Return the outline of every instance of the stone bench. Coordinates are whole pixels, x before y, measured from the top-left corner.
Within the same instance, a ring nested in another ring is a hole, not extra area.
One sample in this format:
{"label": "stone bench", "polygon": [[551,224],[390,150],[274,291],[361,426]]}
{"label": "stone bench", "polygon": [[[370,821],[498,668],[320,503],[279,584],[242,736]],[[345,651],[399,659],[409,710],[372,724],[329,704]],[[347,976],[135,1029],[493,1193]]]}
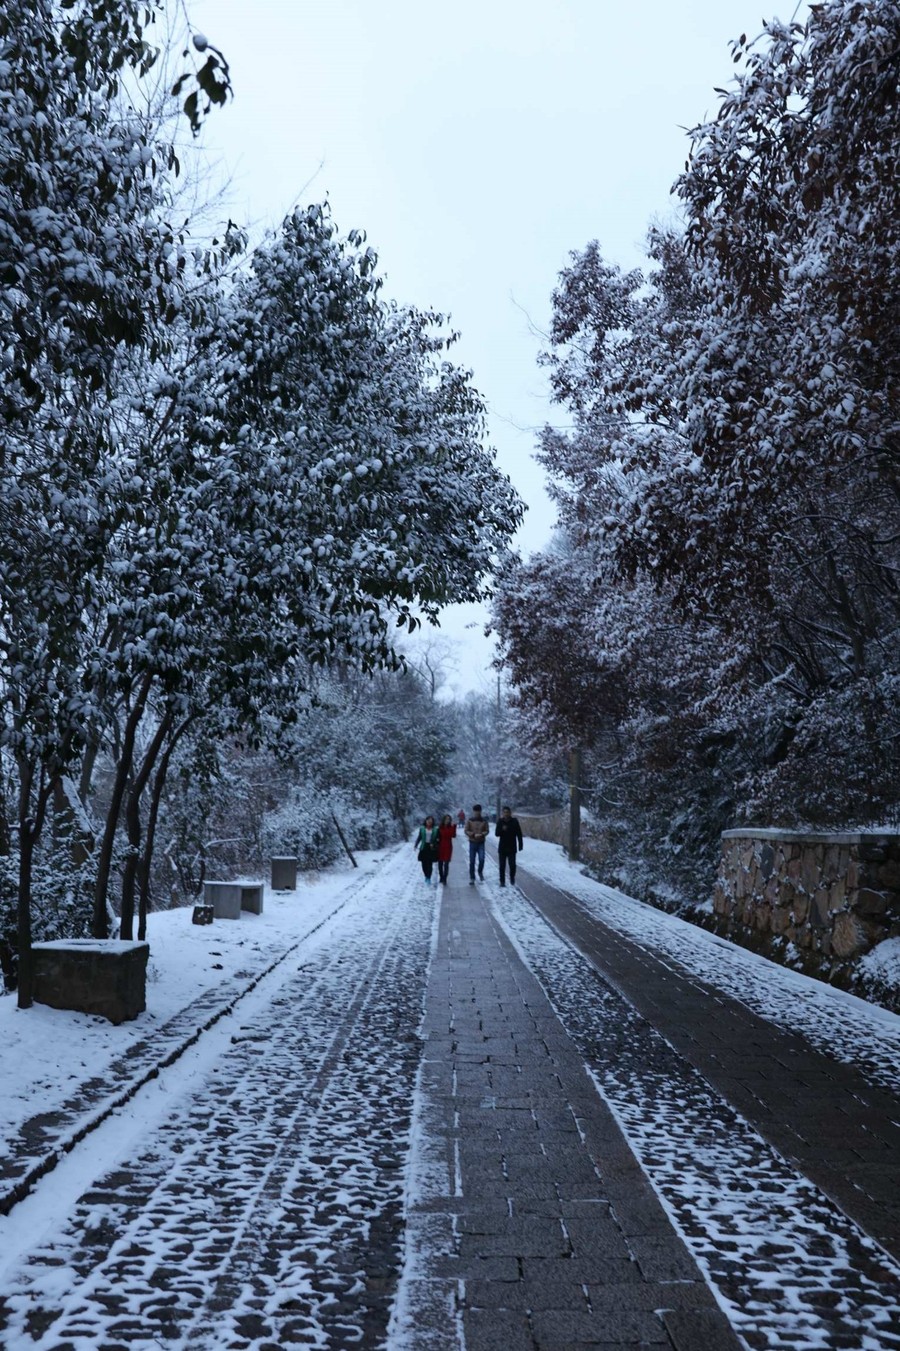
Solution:
{"label": "stone bench", "polygon": [[242,909],[257,915],[263,914],[263,894],[264,888],[262,883],[238,879],[230,882],[214,881],[204,883],[204,904],[212,906],[215,918],[239,919]]}
{"label": "stone bench", "polygon": [[273,891],[291,891],[296,890],[297,884],[298,858],[294,857],[271,858],[271,886]]}
{"label": "stone bench", "polygon": [[136,1018],[146,1007],[146,972],[150,946],[145,942],[86,939],[43,942],[33,944],[34,1000],[52,1007],[99,1015],[116,1024]]}

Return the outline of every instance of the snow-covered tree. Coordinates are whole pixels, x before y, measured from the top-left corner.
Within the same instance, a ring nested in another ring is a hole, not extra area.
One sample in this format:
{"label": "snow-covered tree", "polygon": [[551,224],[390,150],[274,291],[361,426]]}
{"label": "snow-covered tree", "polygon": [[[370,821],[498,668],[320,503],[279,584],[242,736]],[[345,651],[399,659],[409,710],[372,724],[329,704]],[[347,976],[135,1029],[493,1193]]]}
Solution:
{"label": "snow-covered tree", "polygon": [[361,825],[369,837],[384,833],[378,822],[388,823],[391,838],[408,838],[418,813],[436,809],[435,801],[443,795],[454,743],[453,717],[413,668],[385,672],[366,680],[352,670],[333,672],[318,683],[315,704],[292,731],[292,759],[299,777],[313,789],[331,795],[353,815],[348,833],[355,838]]}
{"label": "snow-covered tree", "polygon": [[[194,722],[200,709],[232,710],[233,732],[247,735],[296,716],[296,694],[311,666],[336,661],[366,670],[396,666],[395,635],[417,605],[431,618],[452,595],[460,570],[472,578],[473,595],[482,594],[488,572],[521,510],[511,486],[479,444],[483,411],[466,375],[445,361],[437,316],[421,316],[381,302],[372,251],[338,236],[325,210],[315,207],[288,218],[278,238],[257,251],[247,274],[220,289],[213,321],[203,333],[195,321],[184,345],[190,356],[176,376],[168,365],[150,383],[122,456],[130,483],[139,485],[140,503],[113,543],[117,561],[105,632],[110,644],[97,666],[111,670],[125,701],[114,789],[99,857],[94,928],[102,931],[113,846],[123,801],[133,861],[139,848],[139,801],[155,762],[163,764],[167,739]],[[146,714],[156,728],[139,767],[133,760],[137,730]],[[121,932],[129,932],[134,862],[126,865]]]}
{"label": "snow-covered tree", "polygon": [[[673,610],[671,599],[645,579],[618,579],[599,547],[576,546],[561,532],[552,549],[517,567],[498,592],[493,611],[506,673],[511,685],[516,734],[527,760],[565,763],[568,751],[582,750],[583,800],[602,825],[607,844],[607,875],[644,892],[655,875],[689,886],[700,863],[709,865],[720,833],[734,807],[732,792],[741,752],[735,737],[716,726],[716,687],[725,657],[719,631],[705,622],[689,624]],[[564,792],[553,804],[564,805]]]}
{"label": "snow-covered tree", "polygon": [[[522,508],[482,443],[484,410],[467,374],[449,363],[439,317],[400,309],[380,299],[374,254],[359,235],[341,241],[324,208],[295,212],[236,279],[231,274],[244,240],[231,226],[205,251],[167,223],[175,152],[131,98],[156,56],[145,35],[153,5],[15,0],[0,17],[0,198],[3,433],[0,448],[0,682],[3,752],[18,790],[19,948],[29,953],[31,862],[51,799],[73,765],[86,803],[96,767],[112,758],[112,774],[97,846],[93,930],[101,937],[109,924],[108,885],[124,819],[122,932],[129,933],[136,886],[146,886],[154,813],[179,739],[205,731],[256,739],[292,722],[310,664],[337,660],[369,670],[397,664],[392,634],[401,626],[434,617],[465,574],[477,597]],[[227,67],[212,49],[189,79],[213,102],[227,85]],[[187,109],[193,121],[203,113],[199,97]]]}
{"label": "snow-covered tree", "polygon": [[177,303],[184,257],[180,241],[161,210],[162,182],[173,166],[166,148],[155,143],[153,126],[130,107],[121,87],[126,75],[139,79],[155,59],[145,33],[153,5],[10,0],[0,15],[0,351],[0,694],[3,700],[2,742],[17,769],[20,949],[29,951],[30,863],[54,786],[77,752],[92,710],[82,679],[80,646],[83,624],[92,611],[96,581],[119,511],[110,517],[99,463],[116,439],[110,403],[121,352],[159,349],[170,312]]}
{"label": "snow-covered tree", "polygon": [[485,410],[467,372],[451,364],[444,353],[453,339],[441,331],[441,316],[402,309],[381,300],[375,254],[357,233],[341,240],[325,207],[314,206],[286,218],[279,236],[254,254],[251,273],[236,287],[195,376],[203,393],[216,381],[219,402],[213,411],[200,399],[191,437],[219,459],[223,493],[241,473],[250,489],[240,500],[229,499],[252,563],[287,607],[313,659],[351,653],[365,664],[391,658],[388,611],[405,622],[413,605],[433,619],[462,574],[471,578],[472,598],[481,597],[502,546],[521,517],[521,503],[482,445]]}
{"label": "snow-covered tree", "polygon": [[[900,39],[900,5],[829,0],[811,9],[806,25],[768,24],[762,40],[734,44],[740,72],[714,121],[696,130],[687,170],[676,186],[685,214],[685,232],[652,231],[647,272],[624,273],[603,261],[596,243],[574,256],[556,291],[548,366],[555,395],[573,414],[575,431],[544,433],[540,450],[567,534],[576,586],[551,556],[535,560],[517,582],[544,603],[536,646],[529,654],[512,593],[500,597],[500,626],[521,702],[537,711],[549,737],[597,734],[605,717],[642,752],[626,754],[653,803],[667,798],[653,774],[675,749],[692,820],[746,810],[784,823],[882,821],[900,796],[894,749],[899,732],[900,498],[897,489],[896,324],[898,197],[895,53]],[[560,678],[555,652],[573,649],[574,661]],[[665,680],[649,680],[655,662]]]}

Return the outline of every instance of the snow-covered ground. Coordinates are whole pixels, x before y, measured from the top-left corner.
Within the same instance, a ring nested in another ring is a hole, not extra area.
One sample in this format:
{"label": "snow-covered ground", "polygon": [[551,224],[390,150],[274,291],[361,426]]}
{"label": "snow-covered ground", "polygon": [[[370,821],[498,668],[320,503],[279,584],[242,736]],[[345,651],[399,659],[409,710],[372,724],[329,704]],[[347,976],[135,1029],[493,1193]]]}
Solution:
{"label": "snow-covered ground", "polygon": [[31,1115],[58,1110],[76,1086],[90,1079],[102,1079],[113,1062],[156,1033],[170,1019],[203,995],[231,991],[236,996],[252,976],[258,975],[311,933],[356,890],[361,876],[371,876],[383,855],[384,851],[358,855],[359,871],[348,864],[325,873],[300,874],[296,893],[265,891],[263,915],[242,914],[238,921],[221,920],[210,926],[193,926],[191,907],[153,914],[148,919],[149,959],[147,977],[147,1009],[138,1018],[115,1027],[102,1017],[58,1010],[36,1003],[28,1011],[17,1010],[15,994],[0,996],[0,1150]]}
{"label": "snow-covered ground", "polygon": [[[369,1263],[397,1264],[402,1227],[403,1165],[419,1051],[416,1034],[429,958],[436,889],[426,890],[410,849],[364,859],[359,873],[343,871],[286,897],[267,898],[264,915],[193,930],[189,913],[161,916],[153,952],[160,984],[172,980],[153,1017],[164,1017],[197,993],[191,972],[203,967],[205,980],[249,981],[281,951],[281,960],[198,1042],[83,1141],[0,1222],[0,1342],[15,1348],[104,1347],[122,1335],[135,1348],[171,1344],[224,1347],[264,1324],[259,1340],[333,1346],[356,1344],[362,1319],[386,1329],[391,1282],[378,1298],[357,1299]],[[38,1072],[18,1053],[7,1056],[24,1107],[29,1084],[44,1085],[69,1053],[102,1077],[124,1045],[92,1019],[62,1014],[53,1025],[72,1023],[50,1054],[43,1048]]]}
{"label": "snow-covered ground", "polygon": [[900,1016],[894,1013],[740,948],[686,921],[635,900],[586,876],[578,865],[569,862],[559,845],[529,839],[520,864],[579,900],[592,915],[646,949],[659,960],[740,1001],[758,1015],[806,1037],[812,1045],[844,1061],[859,1065],[877,1082],[895,1091],[900,1083]]}
{"label": "snow-covered ground", "polygon": [[[559,937],[544,917],[514,893],[496,890],[494,909],[525,963],[538,977],[554,1009],[577,1044],[599,1094],[606,1101],[680,1235],[695,1256],[736,1330],[754,1347],[796,1351],[840,1345],[877,1351],[900,1346],[900,1268],[819,1190],[774,1150],[634,1008],[614,988],[598,984],[590,962]],[[709,982],[738,996],[758,994],[757,983],[767,973],[756,969],[761,959],[736,948],[737,961],[727,962],[727,945],[692,926],[651,909],[649,919],[661,921],[659,930],[643,926],[627,898],[597,896],[591,883],[580,889],[584,902],[616,930],[638,929],[656,957],[676,947],[680,959],[694,953],[687,969],[700,968]],[[529,857],[534,873],[552,874],[556,884],[573,892],[578,871],[548,859],[545,866]],[[872,1009],[875,1032],[867,1055],[893,1019],[900,1032],[900,1018]],[[837,997],[832,1032],[848,1007],[845,998]],[[780,989],[776,1002],[781,1009],[793,983]],[[865,1022],[865,1006],[853,1011],[857,1028]],[[836,1310],[844,1341],[833,1341]],[[766,963],[772,980],[782,969]]]}
{"label": "snow-covered ground", "polygon": [[[404,1167],[419,1096],[417,1027],[429,966],[438,889],[426,889],[410,848],[362,855],[361,866],[300,879],[297,893],[266,894],[263,915],[193,927],[190,909],[151,916],[148,1010],[133,1022],[114,1027],[102,1019],[37,1006],[19,1013],[13,995],[0,999],[0,1147],[10,1144],[26,1120],[70,1105],[79,1085],[108,1079],[123,1060],[220,1001],[225,1013],[203,1037],[81,1142],[0,1224],[0,1308],[16,1351],[50,1351],[62,1343],[94,1348],[136,1319],[158,1323],[145,1342],[222,1348],[245,1337],[261,1346],[282,1337],[324,1347],[386,1336],[392,1280],[402,1258]],[[540,980],[673,1220],[749,1344],[775,1349],[827,1347],[829,1313],[843,1300],[850,1345],[879,1349],[900,1344],[890,1329],[900,1303],[885,1296],[875,1246],[768,1146],[613,990],[599,1003],[590,966],[514,891],[496,888],[496,863],[489,862],[484,890],[520,953]],[[529,839],[521,864],[681,973],[727,994],[894,1088],[900,1080],[900,1017],[785,969],[588,879],[555,846]],[[177,1308],[165,1301],[177,1287]]]}
{"label": "snow-covered ground", "polygon": [[[267,968],[353,894],[361,878],[376,870],[386,851],[358,855],[359,872],[346,865],[324,873],[300,874],[297,893],[266,893],[263,916],[242,915],[240,921],[220,921],[209,927],[192,925],[190,908],[150,915],[147,1011],[136,1020],[114,1027],[104,1019],[36,1005],[26,1012],[17,1011],[15,995],[0,996],[0,1144],[36,1111],[51,1111],[65,1099],[73,1085],[103,1073],[108,1065],[205,992],[221,988]],[[676,917],[652,908],[590,879],[553,844],[529,839],[521,865],[577,898],[598,918],[682,970],[746,1003],[754,1012],[805,1035],[814,1045],[828,1049],[839,1058],[865,1064],[880,1081],[895,1089],[900,1081],[900,1017],[743,950]]]}

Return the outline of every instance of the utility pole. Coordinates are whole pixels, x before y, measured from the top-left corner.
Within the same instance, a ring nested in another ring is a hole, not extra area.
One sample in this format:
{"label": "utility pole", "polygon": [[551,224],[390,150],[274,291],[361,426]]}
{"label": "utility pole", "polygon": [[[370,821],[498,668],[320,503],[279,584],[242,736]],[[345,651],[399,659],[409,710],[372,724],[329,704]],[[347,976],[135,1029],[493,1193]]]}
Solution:
{"label": "utility pole", "polygon": [[501,677],[498,670],[497,679],[497,734],[496,741],[498,762],[495,768],[497,772],[496,785],[496,821],[500,821],[501,809],[501,783],[499,773],[499,766],[501,743]]}
{"label": "utility pole", "polygon": [[581,749],[574,749],[569,752],[569,791],[570,799],[569,844],[568,854],[571,861],[580,861],[580,817],[581,795]]}

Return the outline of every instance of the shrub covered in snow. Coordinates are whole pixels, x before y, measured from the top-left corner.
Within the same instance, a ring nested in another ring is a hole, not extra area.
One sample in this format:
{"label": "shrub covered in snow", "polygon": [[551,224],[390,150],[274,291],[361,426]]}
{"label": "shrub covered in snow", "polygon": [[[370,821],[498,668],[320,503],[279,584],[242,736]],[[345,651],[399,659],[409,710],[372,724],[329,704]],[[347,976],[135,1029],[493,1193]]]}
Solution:
{"label": "shrub covered in snow", "polygon": [[261,836],[263,848],[271,856],[296,856],[302,869],[316,869],[328,866],[339,858],[342,852],[342,847],[329,802],[325,797],[312,790],[294,789],[280,807],[263,818]]}

